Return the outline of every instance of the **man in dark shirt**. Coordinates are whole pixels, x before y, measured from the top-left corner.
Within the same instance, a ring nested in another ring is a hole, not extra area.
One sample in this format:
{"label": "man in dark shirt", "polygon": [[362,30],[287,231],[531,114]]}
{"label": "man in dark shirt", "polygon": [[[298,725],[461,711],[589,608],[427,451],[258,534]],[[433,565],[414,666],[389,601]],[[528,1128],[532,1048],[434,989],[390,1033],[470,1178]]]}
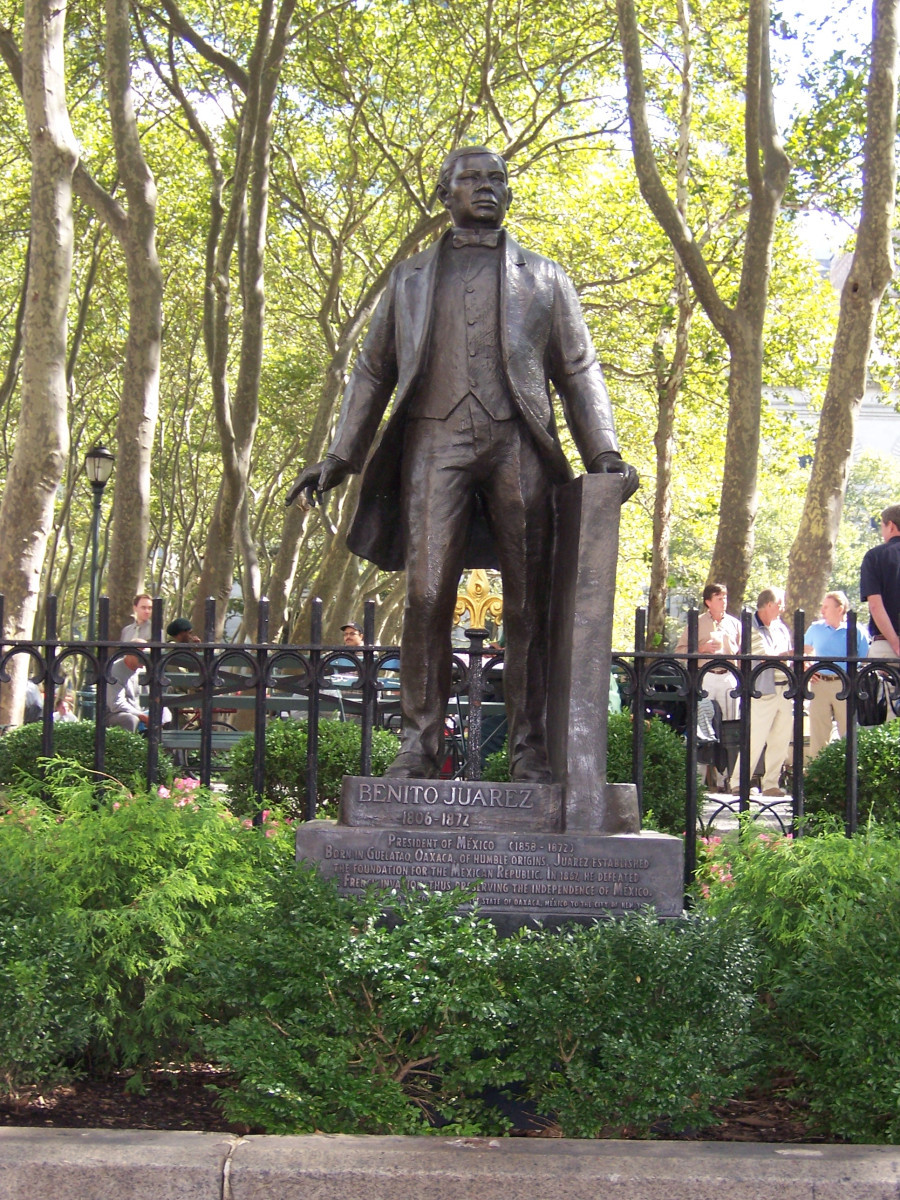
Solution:
{"label": "man in dark shirt", "polygon": [[900,641],[897,624],[900,619],[900,503],[884,508],[881,517],[882,544],[871,549],[865,554],[861,566],[860,594],[863,601],[867,601],[870,615],[869,628],[871,643],[868,657],[887,658],[900,658]]}

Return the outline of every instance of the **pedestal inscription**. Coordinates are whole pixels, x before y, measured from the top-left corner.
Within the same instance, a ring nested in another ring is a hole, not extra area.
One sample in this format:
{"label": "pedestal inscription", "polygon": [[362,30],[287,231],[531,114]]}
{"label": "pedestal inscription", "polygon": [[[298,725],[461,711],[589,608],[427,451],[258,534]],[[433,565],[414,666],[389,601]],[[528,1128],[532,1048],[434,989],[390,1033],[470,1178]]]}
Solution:
{"label": "pedestal inscription", "polygon": [[427,830],[485,830],[519,832],[537,831],[558,832],[562,829],[562,787],[554,785],[517,784],[454,780],[402,780],[344,776],[342,783],[340,817],[342,824],[352,826],[388,825]]}
{"label": "pedestal inscription", "polygon": [[680,840],[664,834],[646,832],[635,835],[512,833],[507,831],[473,832],[441,828],[351,828],[319,819],[297,829],[297,857],[314,861],[348,893],[361,893],[371,885],[390,889],[406,879],[438,892],[461,886],[476,887],[479,905],[487,915],[508,915],[516,926],[530,919],[543,922],[618,915],[652,905],[660,917],[675,917],[682,912],[682,853]]}

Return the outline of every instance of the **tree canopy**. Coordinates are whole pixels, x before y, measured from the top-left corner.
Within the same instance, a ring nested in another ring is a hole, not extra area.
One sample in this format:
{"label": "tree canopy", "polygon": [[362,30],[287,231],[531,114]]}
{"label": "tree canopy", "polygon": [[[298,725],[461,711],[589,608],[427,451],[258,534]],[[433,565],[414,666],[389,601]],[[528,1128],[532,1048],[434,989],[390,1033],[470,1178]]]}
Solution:
{"label": "tree canopy", "polygon": [[[90,496],[80,471],[86,449],[101,440],[117,451],[117,468],[104,498],[101,558],[117,620],[136,589],[165,595],[167,618],[201,610],[206,594],[217,597],[219,625],[253,638],[260,595],[272,598],[272,636],[306,637],[308,597],[326,599],[326,635],[376,596],[382,637],[396,638],[404,582],[352,557],[342,541],[357,496],[353,482],[310,514],[282,503],[299,466],[319,458],[327,446],[353,355],[394,265],[441,234],[447,216],[434,195],[438,165],[455,144],[487,143],[507,156],[515,197],[508,224],[522,243],[561,262],[576,284],[610,387],[623,454],[642,473],[643,489],[623,510],[615,640],[628,644],[635,605],[650,602],[654,633],[665,637],[666,592],[697,596],[710,575],[722,575],[736,603],[785,578],[788,553],[800,526],[816,441],[767,399],[802,394],[817,409],[827,398],[840,299],[803,233],[802,213],[825,210],[844,222],[846,251],[853,253],[863,203],[873,55],[897,69],[884,29],[900,0],[873,0],[868,39],[804,59],[803,38],[824,39],[841,13],[801,16],[728,0],[611,0],[603,5],[507,0],[263,1],[256,5],[167,0],[133,6],[83,0],[69,5],[60,34],[67,103],[78,155],[73,181],[71,285],[66,285],[58,475],[47,514],[16,496],[17,517],[46,532],[32,612],[57,593],[63,627],[86,634],[90,565]],[[4,168],[0,257],[0,472],[8,493],[28,422],[27,272],[37,268],[38,174],[22,76],[28,19],[41,10],[38,0],[0,9],[0,159]],[[846,513],[817,552],[815,583],[794,588],[810,608],[817,588],[850,581],[849,557],[861,544],[852,473]],[[862,369],[892,388],[898,325],[895,297],[889,290],[873,327],[873,350],[853,348]],[[0,570],[0,591],[12,588],[10,567]]]}

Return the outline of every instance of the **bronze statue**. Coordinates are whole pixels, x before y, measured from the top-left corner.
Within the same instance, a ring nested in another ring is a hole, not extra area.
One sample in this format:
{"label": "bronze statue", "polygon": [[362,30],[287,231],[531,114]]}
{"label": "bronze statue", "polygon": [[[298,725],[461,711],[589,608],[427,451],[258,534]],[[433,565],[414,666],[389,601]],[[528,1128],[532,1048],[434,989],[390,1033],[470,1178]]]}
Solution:
{"label": "bronze statue", "polygon": [[[347,540],[350,549],[386,570],[407,570],[400,676],[403,744],[389,774],[406,778],[433,778],[438,774],[452,666],[450,631],[459,577],[465,568],[499,566],[503,583],[506,654],[504,677],[512,780],[550,782],[545,730],[549,598],[553,537],[553,487],[573,477],[559,442],[548,387],[552,380],[587,472],[621,472],[623,501],[638,488],[637,472],[619,456],[608,393],[573,286],[558,264],[523,249],[501,227],[512,197],[504,159],[484,147],[462,147],[445,158],[436,192],[454,222],[437,243],[397,266],[378,306],[345,392],[336,432],[325,460],[303,470],[286,498],[289,505],[305,492],[308,502],[364,469],[356,514]],[[374,450],[366,461],[392,393],[394,409]]]}

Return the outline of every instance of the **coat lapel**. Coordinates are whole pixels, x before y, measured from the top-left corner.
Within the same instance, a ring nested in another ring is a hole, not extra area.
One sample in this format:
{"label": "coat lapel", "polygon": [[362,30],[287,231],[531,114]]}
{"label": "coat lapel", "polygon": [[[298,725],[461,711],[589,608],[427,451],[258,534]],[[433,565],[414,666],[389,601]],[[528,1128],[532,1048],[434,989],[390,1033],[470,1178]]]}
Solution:
{"label": "coat lapel", "polygon": [[[400,403],[401,395],[421,371],[430,333],[437,265],[440,248],[447,234],[415,258],[415,263],[409,268],[403,281],[402,294],[402,305],[397,325],[398,343],[398,355],[401,371],[396,402]],[[400,345],[400,339],[408,339],[406,345]]]}

